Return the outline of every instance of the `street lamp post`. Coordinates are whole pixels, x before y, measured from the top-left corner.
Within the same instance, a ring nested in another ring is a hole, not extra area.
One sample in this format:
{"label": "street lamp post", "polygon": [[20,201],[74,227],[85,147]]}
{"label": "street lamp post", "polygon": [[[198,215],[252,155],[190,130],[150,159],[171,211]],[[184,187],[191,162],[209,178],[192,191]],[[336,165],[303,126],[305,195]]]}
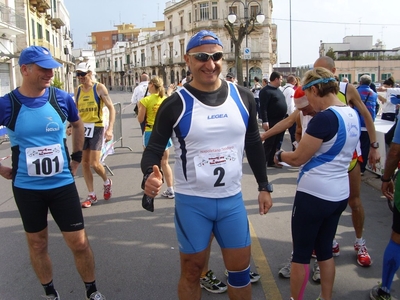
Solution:
{"label": "street lamp post", "polygon": [[[236,76],[239,84],[243,85],[243,75],[242,60],[240,50],[243,39],[245,36],[245,41],[246,49],[248,49],[248,36],[255,28],[255,20],[260,24],[264,22],[265,16],[261,11],[261,5],[258,1],[254,0],[249,1],[245,0],[244,2],[239,0],[234,0],[230,7],[230,12],[228,16],[228,21],[225,25],[230,35],[235,46],[235,55],[237,58],[237,72]],[[234,33],[233,25],[237,18],[236,14],[233,11],[232,7],[236,2],[241,3],[244,8],[244,26],[241,24],[238,31],[238,36],[237,39]],[[249,17],[249,5],[252,3],[256,3],[258,6],[257,14],[255,18],[253,14],[253,16]],[[246,86],[249,87],[249,76],[248,59],[246,56],[246,77],[247,79]],[[250,24],[251,28],[249,29]]]}
{"label": "street lamp post", "polygon": [[[173,62],[173,57],[178,57],[178,53],[175,49],[171,48],[167,49],[164,50],[163,58],[165,62],[168,57],[168,65],[169,67]],[[167,80],[166,68],[166,64],[162,64],[163,68],[163,72],[164,76],[163,81],[164,79],[164,84],[167,85],[166,78]],[[170,54],[167,56],[166,52],[167,52]],[[171,81],[175,80],[173,79],[175,78],[171,78]]]}

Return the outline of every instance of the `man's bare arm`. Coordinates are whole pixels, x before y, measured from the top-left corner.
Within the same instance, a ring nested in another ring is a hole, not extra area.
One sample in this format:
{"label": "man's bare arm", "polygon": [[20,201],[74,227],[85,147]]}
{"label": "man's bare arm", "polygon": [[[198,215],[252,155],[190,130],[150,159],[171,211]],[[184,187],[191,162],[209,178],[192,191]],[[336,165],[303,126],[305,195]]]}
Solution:
{"label": "man's bare arm", "polygon": [[[375,127],[372,117],[367,108],[361,99],[358,92],[354,86],[348,83],[347,90],[347,95],[349,103],[357,108],[360,114],[364,119],[370,140],[370,143],[377,142]],[[376,169],[376,164],[380,159],[380,152],[376,149],[371,147],[368,157],[368,160],[371,165],[373,169]],[[385,145],[381,145],[382,147]]]}
{"label": "man's bare arm", "polygon": [[284,131],[292,126],[296,121],[297,117],[299,114],[299,110],[295,110],[293,113],[286,118],[277,123],[277,124],[265,132],[260,135],[262,141],[265,141],[266,139],[278,134]]}

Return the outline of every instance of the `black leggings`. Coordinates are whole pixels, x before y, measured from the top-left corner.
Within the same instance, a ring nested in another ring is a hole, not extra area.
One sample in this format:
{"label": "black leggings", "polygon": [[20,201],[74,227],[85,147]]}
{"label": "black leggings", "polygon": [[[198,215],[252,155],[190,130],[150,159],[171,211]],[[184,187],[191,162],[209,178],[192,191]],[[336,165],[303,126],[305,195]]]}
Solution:
{"label": "black leggings", "polygon": [[292,223],[293,257],[292,261],[301,264],[309,264],[313,249],[315,249],[318,261],[323,261],[332,258],[332,242],[336,233],[338,223],[341,215],[347,205],[348,199],[337,202],[327,201],[304,192],[297,191],[294,202],[292,214]]}

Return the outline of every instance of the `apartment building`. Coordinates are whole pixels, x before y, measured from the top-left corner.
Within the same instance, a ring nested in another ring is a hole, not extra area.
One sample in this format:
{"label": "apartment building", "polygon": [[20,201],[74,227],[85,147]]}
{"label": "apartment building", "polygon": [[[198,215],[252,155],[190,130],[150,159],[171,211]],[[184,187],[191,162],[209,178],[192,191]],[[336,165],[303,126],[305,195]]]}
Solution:
{"label": "apartment building", "polygon": [[[145,72],[151,75],[157,75],[163,78],[165,85],[172,83],[179,83],[186,75],[187,68],[184,60],[185,48],[187,43],[193,34],[203,29],[212,30],[219,36],[224,46],[224,56],[222,72],[223,77],[228,71],[237,74],[238,68],[242,69],[242,74],[249,75],[250,83],[255,75],[260,78],[265,74],[270,74],[272,70],[272,65],[276,63],[276,49],[277,45],[276,32],[277,26],[271,23],[272,0],[252,1],[228,1],[181,0],[168,2],[164,11],[164,21],[155,22],[156,26],[152,30],[141,28],[132,40],[121,40],[115,43],[112,49],[106,49],[95,52],[97,79],[108,87],[124,90],[131,90],[139,81],[140,75]],[[242,34],[241,50],[235,54],[235,45],[234,40],[227,30],[227,16],[233,12],[237,17],[233,25],[233,34],[237,39],[239,30],[243,28],[247,20],[249,34]],[[254,29],[250,21],[255,19],[258,13],[265,15],[265,21],[261,24],[256,23]],[[243,52],[245,47],[248,51],[245,56]],[[248,60],[243,59],[247,54]]]}
{"label": "apartment building", "polygon": [[[320,56],[329,55],[335,59],[336,73],[340,80],[344,77],[348,78],[349,82],[358,82],[360,77],[364,74],[370,75],[373,82],[382,82],[386,79],[391,76],[400,81],[400,47],[388,50],[382,40],[377,40],[374,44],[372,35],[366,35],[364,36],[345,36],[342,43],[324,43],[321,41],[319,50]],[[302,69],[306,70],[307,66]]]}
{"label": "apartment building", "polygon": [[72,36],[70,30],[70,26],[69,15],[63,0],[0,0],[0,81],[1,95],[9,92],[21,84],[22,80],[19,70],[18,61],[19,55],[22,50],[28,46],[32,45],[43,46],[49,49],[57,61],[63,64],[64,66],[55,70],[55,77],[63,83],[63,88],[68,91],[72,91],[73,88],[72,75],[74,68],[71,52],[73,45]]}
{"label": "apartment building", "polygon": [[19,36],[25,35],[26,31],[26,17],[23,9],[19,5],[19,1],[9,1],[1,0],[0,3],[0,93],[3,95],[9,92],[16,87],[16,77],[14,72],[18,56],[18,49],[16,45],[16,37]]}

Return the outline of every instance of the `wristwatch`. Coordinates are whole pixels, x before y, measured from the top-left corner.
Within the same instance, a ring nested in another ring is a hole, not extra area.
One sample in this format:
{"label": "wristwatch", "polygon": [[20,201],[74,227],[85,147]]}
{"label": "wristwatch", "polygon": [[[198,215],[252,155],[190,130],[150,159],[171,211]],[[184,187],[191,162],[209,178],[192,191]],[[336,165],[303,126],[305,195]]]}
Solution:
{"label": "wristwatch", "polygon": [[258,190],[259,192],[264,191],[266,191],[272,193],[273,191],[273,185],[269,183],[264,184],[260,185],[259,184]]}
{"label": "wristwatch", "polygon": [[393,179],[389,178],[390,179],[384,179],[383,174],[381,177],[381,181],[384,182],[389,182]]}
{"label": "wristwatch", "polygon": [[378,142],[374,142],[370,144],[371,147],[375,149],[379,148],[379,143]]}

